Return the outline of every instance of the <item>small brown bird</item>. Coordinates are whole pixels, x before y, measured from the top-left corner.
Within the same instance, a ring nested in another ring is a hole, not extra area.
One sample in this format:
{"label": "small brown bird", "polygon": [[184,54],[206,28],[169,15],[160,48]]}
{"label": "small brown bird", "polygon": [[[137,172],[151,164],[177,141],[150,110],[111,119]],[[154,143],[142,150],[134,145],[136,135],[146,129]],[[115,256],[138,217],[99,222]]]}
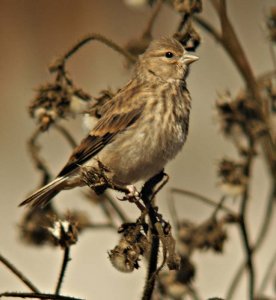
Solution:
{"label": "small brown bird", "polygon": [[152,41],[145,53],[139,57],[133,76],[130,82],[102,107],[101,117],[90,133],[73,152],[66,165],[54,180],[34,193],[19,205],[29,204],[34,207],[44,206],[57,194],[62,190],[85,185],[83,177],[82,167],[98,167],[98,160],[109,169],[108,175],[114,183],[127,186],[130,192],[134,190],[132,184],[140,180],[147,180],[162,170],[168,161],[175,157],[182,147],[187,138],[191,100],[185,81],[188,74],[189,65],[199,58],[187,53],[181,44],[173,38],[163,38]]}

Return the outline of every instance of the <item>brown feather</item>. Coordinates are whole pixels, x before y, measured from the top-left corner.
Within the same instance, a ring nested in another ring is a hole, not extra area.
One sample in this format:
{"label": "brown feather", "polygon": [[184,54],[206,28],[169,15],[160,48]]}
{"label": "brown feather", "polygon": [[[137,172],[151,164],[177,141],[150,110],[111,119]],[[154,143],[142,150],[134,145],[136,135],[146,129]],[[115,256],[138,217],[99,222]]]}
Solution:
{"label": "brown feather", "polygon": [[58,176],[62,176],[66,175],[87,161],[98,153],[102,149],[111,142],[115,135],[123,131],[136,122],[136,121],[140,116],[143,110],[144,106],[140,104],[140,107],[124,113],[120,112],[111,114],[107,113],[99,121],[89,136],[86,137],[77,148],[76,147],[68,162],[58,175]]}

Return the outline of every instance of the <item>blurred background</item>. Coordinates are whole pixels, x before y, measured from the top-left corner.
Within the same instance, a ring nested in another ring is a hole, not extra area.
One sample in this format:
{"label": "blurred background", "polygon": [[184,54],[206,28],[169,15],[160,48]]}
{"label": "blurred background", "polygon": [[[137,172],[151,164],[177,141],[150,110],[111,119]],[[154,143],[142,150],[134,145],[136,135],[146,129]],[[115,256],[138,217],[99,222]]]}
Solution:
{"label": "blurred background", "polygon": [[[77,1],[69,0],[0,0],[0,137],[1,141],[0,154],[1,203],[0,210],[0,252],[9,259],[33,281],[42,291],[52,292],[56,282],[62,259],[62,250],[50,247],[34,248],[20,242],[18,228],[24,209],[16,207],[27,194],[39,184],[40,174],[34,169],[25,143],[36,127],[26,109],[35,93],[35,88],[51,79],[47,67],[52,60],[61,54],[85,34],[93,32],[105,35],[121,45],[125,45],[130,39],[139,36],[150,15],[149,6],[135,7],[122,0],[81,0]],[[223,157],[235,157],[236,153],[231,143],[225,140],[219,130],[214,109],[217,93],[228,89],[235,95],[243,86],[243,81],[230,59],[216,42],[201,30],[202,42],[197,53],[201,60],[193,65],[187,84],[193,98],[189,138],[184,149],[178,157],[168,165],[166,171],[170,176],[170,181],[159,195],[158,203],[165,218],[170,219],[167,202],[169,187],[176,187],[198,192],[218,201],[222,195],[217,185],[217,163]],[[81,235],[79,241],[72,249],[70,262],[62,290],[62,294],[90,299],[140,299],[145,275],[144,266],[130,274],[118,273],[109,262],[107,252],[116,245],[119,236],[110,229],[89,231]],[[71,74],[77,84],[94,96],[101,90],[110,87],[114,89],[121,87],[129,80],[130,74],[124,67],[124,59],[109,48],[96,42],[92,42],[77,53],[68,65]],[[233,0],[228,2],[229,15],[256,74],[261,74],[272,69],[265,27],[265,16],[271,5],[276,4],[273,0]],[[204,299],[216,296],[223,297],[236,270],[244,258],[239,233],[234,225],[228,231],[228,240],[221,255],[209,253],[197,253],[193,259],[197,266],[196,285]],[[251,240],[255,240],[264,212],[263,200],[268,196],[269,184],[263,160],[258,158],[254,166],[254,175],[248,214]],[[54,175],[63,165],[72,150],[55,131],[50,131],[42,137],[43,152]],[[210,216],[213,209],[200,202],[186,197],[177,196],[175,201],[179,217],[201,222]],[[63,193],[54,201],[60,210],[77,208],[90,212],[92,220],[101,220],[100,211],[82,200],[80,190]],[[180,16],[164,5],[152,32],[155,37],[171,35],[176,29]],[[268,239],[256,259],[258,281],[262,278],[275,246],[275,234],[270,230]],[[26,291],[25,287],[0,263],[0,291]],[[64,123],[78,141],[85,135],[80,117]],[[204,1],[203,15],[218,26],[218,21],[208,1]],[[234,299],[244,299],[247,294],[247,282],[245,276]],[[120,203],[134,220],[137,216],[137,210],[130,204]],[[226,203],[236,209],[239,205],[238,201]],[[272,295],[272,286],[267,293]],[[270,228],[275,228],[276,220]]]}

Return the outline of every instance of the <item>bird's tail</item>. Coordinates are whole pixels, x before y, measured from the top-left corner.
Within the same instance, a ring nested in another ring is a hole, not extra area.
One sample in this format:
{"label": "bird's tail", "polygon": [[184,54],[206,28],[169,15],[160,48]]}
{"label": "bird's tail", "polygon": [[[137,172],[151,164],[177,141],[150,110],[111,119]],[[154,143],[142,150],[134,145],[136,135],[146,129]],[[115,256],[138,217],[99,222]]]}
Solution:
{"label": "bird's tail", "polygon": [[28,198],[18,205],[20,206],[29,205],[34,208],[41,207],[45,207],[54,196],[56,195],[63,189],[65,181],[68,177],[57,177],[57,178],[41,188],[28,197]]}

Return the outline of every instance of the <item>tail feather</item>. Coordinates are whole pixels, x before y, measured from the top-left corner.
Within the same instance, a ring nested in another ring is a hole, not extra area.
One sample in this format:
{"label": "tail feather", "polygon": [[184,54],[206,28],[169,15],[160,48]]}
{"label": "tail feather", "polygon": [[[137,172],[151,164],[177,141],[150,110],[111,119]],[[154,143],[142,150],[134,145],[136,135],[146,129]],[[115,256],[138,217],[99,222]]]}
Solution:
{"label": "tail feather", "polygon": [[57,177],[57,178],[37,191],[35,192],[31,195],[25,200],[23,202],[18,205],[20,206],[29,205],[34,208],[41,207],[45,207],[55,195],[56,195],[63,189],[65,180],[68,179],[65,177]]}

